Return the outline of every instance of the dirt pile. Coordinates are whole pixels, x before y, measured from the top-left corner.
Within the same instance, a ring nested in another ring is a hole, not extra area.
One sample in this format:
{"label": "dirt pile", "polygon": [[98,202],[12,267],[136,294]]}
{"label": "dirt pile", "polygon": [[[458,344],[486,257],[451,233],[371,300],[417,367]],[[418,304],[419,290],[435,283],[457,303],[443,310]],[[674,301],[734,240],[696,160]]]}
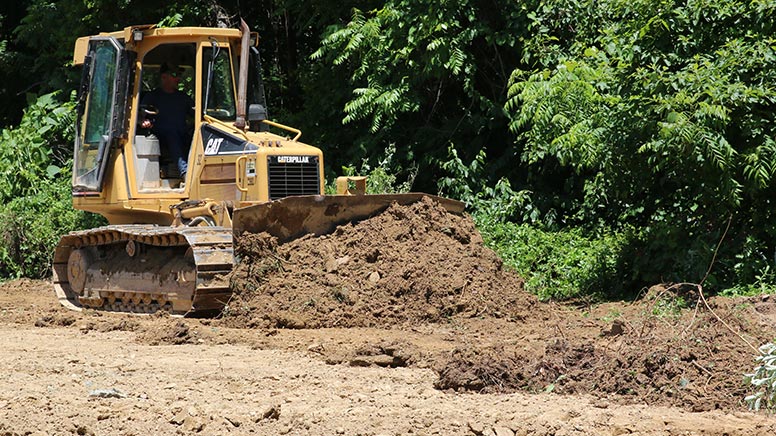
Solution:
{"label": "dirt pile", "polygon": [[708,410],[745,408],[742,399],[752,391],[744,379],[744,374],[752,371],[756,351],[751,347],[770,341],[776,333],[773,302],[767,297],[741,299],[711,298],[706,306],[703,300],[687,301],[684,296],[656,286],[657,291],[627,306],[602,305],[586,317],[571,313],[559,318],[552,328],[540,330],[532,340],[540,346],[530,347],[520,341],[489,346],[461,346],[437,362],[436,369],[440,379],[434,385],[440,389],[483,392],[512,392],[521,390],[567,394],[591,394],[618,403],[643,403],[679,406],[695,412]]}
{"label": "dirt pile", "polygon": [[520,320],[535,312],[538,306],[535,298],[523,292],[521,279],[513,272],[506,269],[496,254],[485,246],[471,219],[449,213],[429,198],[407,206],[393,205],[381,214],[363,221],[338,227],[332,234],[317,237],[309,236],[281,245],[267,233],[243,236],[235,250],[240,260],[230,279],[235,296],[229,305],[226,318],[234,325],[257,327],[311,328],[330,327],[381,327],[405,323],[438,322],[456,317],[490,317]]}

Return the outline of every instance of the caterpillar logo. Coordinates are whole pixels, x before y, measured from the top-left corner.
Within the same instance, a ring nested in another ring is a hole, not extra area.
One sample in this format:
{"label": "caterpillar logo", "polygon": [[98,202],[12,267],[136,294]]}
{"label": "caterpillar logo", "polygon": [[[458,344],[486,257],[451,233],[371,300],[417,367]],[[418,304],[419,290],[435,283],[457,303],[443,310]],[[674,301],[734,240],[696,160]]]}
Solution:
{"label": "caterpillar logo", "polygon": [[211,137],[207,142],[205,149],[205,155],[213,155],[218,154],[220,147],[225,138],[217,138]]}
{"label": "caterpillar logo", "polygon": [[306,164],[310,163],[310,156],[277,156],[277,163],[292,164]]}

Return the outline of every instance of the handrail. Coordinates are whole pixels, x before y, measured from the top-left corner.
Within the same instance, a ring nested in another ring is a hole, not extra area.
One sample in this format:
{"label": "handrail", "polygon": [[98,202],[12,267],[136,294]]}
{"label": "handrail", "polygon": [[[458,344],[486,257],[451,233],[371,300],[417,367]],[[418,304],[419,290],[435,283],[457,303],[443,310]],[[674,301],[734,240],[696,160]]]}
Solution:
{"label": "handrail", "polygon": [[[249,141],[250,140],[246,133],[243,130],[235,128],[235,126],[227,123],[211,116],[204,114],[203,119],[209,123],[214,124],[220,124],[228,129],[233,130],[237,132],[245,139]],[[283,124],[268,120],[262,120],[262,122],[271,126],[294,133],[295,135],[291,140],[295,142],[302,136],[302,131],[300,130]]]}
{"label": "handrail", "polygon": [[262,120],[262,122],[271,126],[275,127],[294,133],[296,133],[296,136],[291,140],[295,142],[301,137],[302,133],[301,130],[288,126],[275,122],[267,120]]}
{"label": "handrail", "polygon": [[235,126],[206,114],[202,116],[205,121],[211,124],[217,124],[222,126],[232,132],[238,134],[243,137],[246,141],[250,141],[250,140],[246,133],[242,130],[235,128]]}
{"label": "handrail", "polygon": [[241,201],[247,198],[248,189],[243,186],[245,179],[242,175],[243,174],[240,169],[240,165],[242,161],[247,161],[248,155],[240,155],[235,162],[236,179],[235,181],[237,189],[242,193],[241,197]]}

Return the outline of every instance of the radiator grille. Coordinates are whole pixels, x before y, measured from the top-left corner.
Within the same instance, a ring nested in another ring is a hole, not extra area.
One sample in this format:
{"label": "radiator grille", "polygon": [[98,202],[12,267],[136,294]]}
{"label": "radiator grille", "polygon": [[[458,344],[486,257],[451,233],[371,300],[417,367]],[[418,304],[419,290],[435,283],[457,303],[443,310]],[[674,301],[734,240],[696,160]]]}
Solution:
{"label": "radiator grille", "polygon": [[320,180],[318,160],[318,156],[269,156],[268,161],[269,189],[269,197],[272,200],[294,195],[315,195],[320,194],[320,188],[319,184]]}

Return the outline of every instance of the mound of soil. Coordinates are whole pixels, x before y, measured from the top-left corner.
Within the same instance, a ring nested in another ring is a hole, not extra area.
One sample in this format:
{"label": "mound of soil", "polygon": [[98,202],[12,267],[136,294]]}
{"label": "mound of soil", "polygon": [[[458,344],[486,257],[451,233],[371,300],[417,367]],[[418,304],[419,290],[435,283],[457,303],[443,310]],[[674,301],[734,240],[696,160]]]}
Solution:
{"label": "mound of soil", "polygon": [[619,403],[644,403],[678,406],[694,411],[745,408],[742,399],[752,391],[744,379],[744,374],[753,370],[756,352],[750,344],[761,344],[772,340],[776,331],[771,314],[776,306],[767,299],[753,298],[733,300],[722,298],[711,298],[707,307],[699,300],[683,309],[665,310],[657,308],[676,306],[681,299],[681,306],[688,305],[681,295],[661,289],[659,293],[654,292],[615,314],[609,313],[597,322],[583,320],[576,316],[565,316],[555,325],[556,330],[547,329],[538,339],[539,347],[527,347],[522,343],[459,347],[438,362],[435,368],[439,376],[436,388],[488,393],[526,390],[535,392],[548,391],[564,394],[592,394]]}
{"label": "mound of soil", "polygon": [[137,338],[138,342],[153,345],[173,345],[194,344],[198,343],[197,336],[197,332],[189,328],[189,325],[179,320],[174,321],[170,320],[159,319],[159,321],[153,324],[149,324],[139,333]]}
{"label": "mound of soil", "polygon": [[497,255],[484,244],[470,217],[451,214],[428,197],[407,207],[394,204],[376,217],[338,227],[332,234],[306,237],[281,245],[268,234],[244,235],[235,250],[239,261],[230,279],[235,295],[226,312],[226,317],[235,326],[300,328],[388,326],[405,323],[438,322],[457,317],[486,317],[523,319],[537,309],[536,298],[522,291],[522,281],[515,273],[505,268]]}

